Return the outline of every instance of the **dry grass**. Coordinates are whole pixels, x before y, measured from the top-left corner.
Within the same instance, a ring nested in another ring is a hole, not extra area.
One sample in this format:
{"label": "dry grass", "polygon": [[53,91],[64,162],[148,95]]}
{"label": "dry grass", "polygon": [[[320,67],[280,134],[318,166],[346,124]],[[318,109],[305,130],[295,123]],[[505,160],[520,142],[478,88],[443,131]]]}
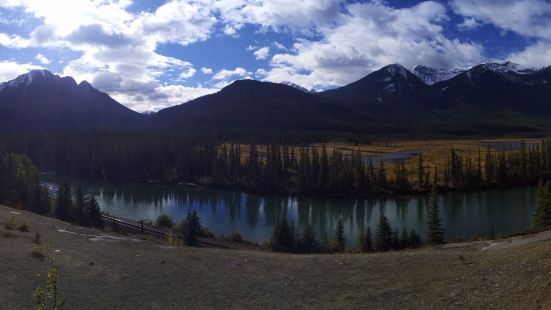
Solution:
{"label": "dry grass", "polygon": [[[549,292],[549,275],[551,271],[551,243],[547,242],[491,251],[481,251],[474,247],[442,250],[430,248],[404,252],[371,254],[291,255],[262,252],[164,246],[158,242],[127,240],[108,240],[92,241],[84,234],[98,234],[96,232],[71,226],[56,220],[22,212],[17,219],[27,221],[49,244],[53,261],[61,279],[60,288],[67,298],[67,309],[179,309],[183,307],[191,309],[231,308],[236,309],[306,308],[329,309],[465,309],[546,309],[551,307],[551,296]],[[19,238],[3,239],[0,259],[0,280],[5,289],[0,290],[0,300],[6,309],[23,309],[32,307],[29,297],[36,285],[36,274],[45,271],[45,263],[26,254],[33,237],[22,233]],[[7,209],[0,206],[0,218],[7,214]],[[61,227],[74,233],[58,232]]]}

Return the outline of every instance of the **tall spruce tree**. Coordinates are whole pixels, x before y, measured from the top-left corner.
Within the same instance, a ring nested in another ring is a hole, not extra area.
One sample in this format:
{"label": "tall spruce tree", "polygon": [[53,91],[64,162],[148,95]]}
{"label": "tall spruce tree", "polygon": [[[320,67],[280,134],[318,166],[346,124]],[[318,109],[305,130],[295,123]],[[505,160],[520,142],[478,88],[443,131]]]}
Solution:
{"label": "tall spruce tree", "polygon": [[312,253],[316,251],[318,247],[318,243],[317,243],[315,234],[311,225],[309,223],[305,228],[300,241],[300,248],[302,252],[307,253]]}
{"label": "tall spruce tree", "polygon": [[270,242],[270,247],[273,251],[278,252],[292,252],[294,249],[293,245],[295,240],[295,237],[286,217],[287,216],[283,216],[281,220],[278,222],[274,228]]}
{"label": "tall spruce tree", "polygon": [[375,243],[375,247],[377,251],[389,251],[392,247],[392,235],[393,233],[389,222],[387,217],[383,214],[381,214],[377,228],[376,232]]}
{"label": "tall spruce tree", "polygon": [[336,226],[335,236],[336,246],[337,244],[337,249],[339,252],[343,252],[345,250],[346,246],[346,240],[344,232],[344,227],[342,219],[339,219]]}
{"label": "tall spruce tree", "polygon": [[427,241],[432,244],[442,244],[444,240],[444,231],[442,227],[438,206],[437,198],[436,182],[434,182],[432,190],[431,201],[428,212],[428,222]]}
{"label": "tall spruce tree", "polygon": [[412,229],[409,235],[409,247],[414,248],[416,248],[420,246],[421,244],[421,238],[419,234],[414,230]]}
{"label": "tall spruce tree", "polygon": [[191,212],[191,210],[188,210],[187,215],[182,224],[182,232],[186,245],[191,246],[198,246],[199,242],[198,238],[202,232],[201,222],[199,217],[196,211]]}
{"label": "tall spruce tree", "polygon": [[59,186],[58,190],[56,208],[55,213],[57,218],[64,221],[72,221],[70,212],[72,208],[72,203],[73,205],[72,199],[71,188],[68,182],[64,182]]}
{"label": "tall spruce tree", "polygon": [[88,217],[86,213],[86,203],[84,195],[81,186],[78,186],[76,191],[75,194],[75,200],[73,206],[71,210],[71,218],[72,218],[74,222],[78,223],[79,225],[86,226],[89,224],[88,221]]}
{"label": "tall spruce tree", "polygon": [[100,227],[100,228],[104,226],[104,222],[100,208],[98,203],[96,199],[92,194],[88,199],[85,200],[85,212],[87,219],[88,225],[90,225],[96,227]]}
{"label": "tall spruce tree", "polygon": [[36,182],[33,188],[33,192],[32,199],[30,204],[30,208],[32,211],[42,215],[50,214],[52,207],[50,194],[47,188],[43,186]]}
{"label": "tall spruce tree", "polygon": [[543,228],[551,226],[551,182],[547,181],[544,186],[541,180],[536,193],[536,211],[534,217],[534,226],[538,228]]}

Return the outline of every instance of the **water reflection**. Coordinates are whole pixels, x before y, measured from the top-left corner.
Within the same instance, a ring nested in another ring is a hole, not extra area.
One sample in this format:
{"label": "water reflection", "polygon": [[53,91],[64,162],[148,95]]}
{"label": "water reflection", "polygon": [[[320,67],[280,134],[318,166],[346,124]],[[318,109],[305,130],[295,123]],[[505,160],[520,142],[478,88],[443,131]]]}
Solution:
{"label": "water reflection", "polygon": [[[385,214],[389,219],[393,227],[401,230],[406,226],[408,230],[415,229],[424,237],[426,229],[426,218],[429,199],[425,197],[386,199],[358,199],[348,200],[314,199],[301,197],[265,196],[228,191],[196,189],[178,185],[169,186],[154,184],[130,184],[118,185],[71,180],[71,184],[81,184],[85,192],[96,196],[102,209],[112,214],[133,219],[154,219],[162,213],[170,215],[175,221],[183,219],[188,209],[196,210],[200,214],[203,224],[217,234],[227,234],[233,231],[239,231],[247,240],[264,241],[270,238],[275,223],[285,215],[302,229],[309,223],[313,226],[318,238],[332,237],[338,219],[343,218],[346,236],[351,243],[355,241],[359,227],[368,227],[375,231],[380,214]],[[496,233],[507,234],[523,231],[530,227],[534,209],[534,189],[530,187],[469,193],[448,193],[439,196],[442,222],[446,230],[446,239],[470,238],[481,235],[489,235],[492,230]],[[47,176],[44,182],[54,189],[61,180]]]}

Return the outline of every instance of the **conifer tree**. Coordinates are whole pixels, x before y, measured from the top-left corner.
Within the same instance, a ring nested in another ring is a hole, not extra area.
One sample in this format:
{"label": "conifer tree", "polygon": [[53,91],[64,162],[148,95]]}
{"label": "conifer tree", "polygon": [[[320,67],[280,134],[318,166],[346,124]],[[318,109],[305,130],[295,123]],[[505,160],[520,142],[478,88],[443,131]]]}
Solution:
{"label": "conifer tree", "polygon": [[52,208],[51,203],[51,199],[50,194],[47,188],[43,186],[36,182],[33,188],[33,193],[30,205],[30,208],[32,211],[42,215],[46,215],[50,213]]}
{"label": "conifer tree", "polygon": [[100,228],[104,226],[104,221],[102,215],[101,210],[98,203],[96,199],[92,194],[88,199],[85,200],[85,213],[87,217],[88,226],[89,225],[96,227],[100,227]]}
{"label": "conifer tree", "polygon": [[384,214],[381,214],[377,228],[376,233],[375,243],[375,247],[377,251],[387,251],[391,249],[392,245],[392,230],[389,222],[387,218]]}
{"label": "conifer tree", "polygon": [[415,230],[411,230],[410,234],[409,235],[409,246],[412,248],[416,248],[420,246],[421,244],[421,240],[420,236]]}
{"label": "conifer tree", "polygon": [[57,218],[64,221],[71,221],[70,215],[71,217],[70,211],[72,208],[72,198],[70,185],[66,182],[62,183],[58,189],[56,209],[55,212]]}
{"label": "conifer tree", "polygon": [[536,193],[536,210],[534,218],[534,226],[538,228],[551,227],[551,182],[547,181],[544,186],[541,180]]}
{"label": "conifer tree", "polygon": [[434,244],[439,244],[443,243],[444,239],[444,232],[442,228],[440,216],[438,207],[436,186],[437,185],[433,184],[432,194],[431,197],[431,201],[428,212],[428,226],[427,239],[429,243]]}
{"label": "conifer tree", "polygon": [[400,248],[400,236],[398,230],[399,229],[395,229],[393,233],[392,232],[391,244],[391,248],[394,250],[399,250]]}
{"label": "conifer tree", "polygon": [[366,230],[364,242],[363,247],[363,251],[366,252],[372,252],[374,251],[373,244],[373,239],[371,230],[369,226],[368,226]]}
{"label": "conifer tree", "polygon": [[85,212],[86,207],[85,204],[85,199],[81,186],[78,186],[75,195],[75,200],[73,206],[71,210],[71,218],[72,218],[74,222],[78,223],[79,225],[86,226],[88,225],[88,217],[86,213]]}
{"label": "conifer tree", "polygon": [[305,228],[302,237],[300,241],[301,249],[304,253],[312,253],[316,251],[318,247],[318,243],[317,243],[315,234],[310,224],[308,224]]}
{"label": "conifer tree", "polygon": [[400,248],[402,249],[406,248],[410,246],[409,243],[409,237],[408,232],[406,227],[404,227],[402,231],[402,233],[400,239]]}
{"label": "conifer tree", "polygon": [[295,238],[293,234],[290,226],[285,215],[275,226],[270,242],[270,247],[273,251],[278,252],[290,252],[294,250],[293,245]]}
{"label": "conifer tree", "polygon": [[335,239],[337,247],[338,252],[342,252],[345,250],[346,246],[346,239],[344,233],[344,227],[342,219],[339,219],[337,223],[335,234]]}
{"label": "conifer tree", "polygon": [[418,190],[422,191],[424,189],[425,183],[425,174],[424,170],[422,153],[420,152],[419,151],[418,160],[417,171],[418,175],[417,178],[417,184]]}
{"label": "conifer tree", "polygon": [[199,217],[196,211],[191,212],[191,210],[188,210],[187,215],[182,224],[182,232],[186,245],[191,246],[196,246],[200,244],[198,238],[202,232],[201,222]]}

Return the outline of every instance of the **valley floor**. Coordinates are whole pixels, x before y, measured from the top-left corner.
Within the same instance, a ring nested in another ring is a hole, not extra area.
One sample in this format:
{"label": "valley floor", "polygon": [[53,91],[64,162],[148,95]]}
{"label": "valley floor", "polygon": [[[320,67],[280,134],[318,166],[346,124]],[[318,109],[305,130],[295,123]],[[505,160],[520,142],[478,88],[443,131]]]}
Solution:
{"label": "valley floor", "polygon": [[36,274],[45,274],[50,266],[49,259],[41,261],[31,255],[34,236],[39,233],[43,242],[48,244],[54,267],[58,268],[61,290],[67,299],[66,309],[130,309],[253,308],[257,309],[280,308],[327,308],[438,309],[491,308],[532,309],[551,308],[551,244],[545,234],[498,243],[489,247],[493,242],[453,244],[440,248],[428,248],[414,251],[374,254],[292,255],[242,250],[225,250],[205,248],[170,247],[134,236],[107,235],[103,232],[76,227],[69,224],[23,211],[0,207],[0,233],[4,228],[3,222],[13,216],[18,224],[24,222],[30,223],[30,232],[12,231],[10,237],[0,234],[0,309],[33,309],[32,292],[40,284]]}

